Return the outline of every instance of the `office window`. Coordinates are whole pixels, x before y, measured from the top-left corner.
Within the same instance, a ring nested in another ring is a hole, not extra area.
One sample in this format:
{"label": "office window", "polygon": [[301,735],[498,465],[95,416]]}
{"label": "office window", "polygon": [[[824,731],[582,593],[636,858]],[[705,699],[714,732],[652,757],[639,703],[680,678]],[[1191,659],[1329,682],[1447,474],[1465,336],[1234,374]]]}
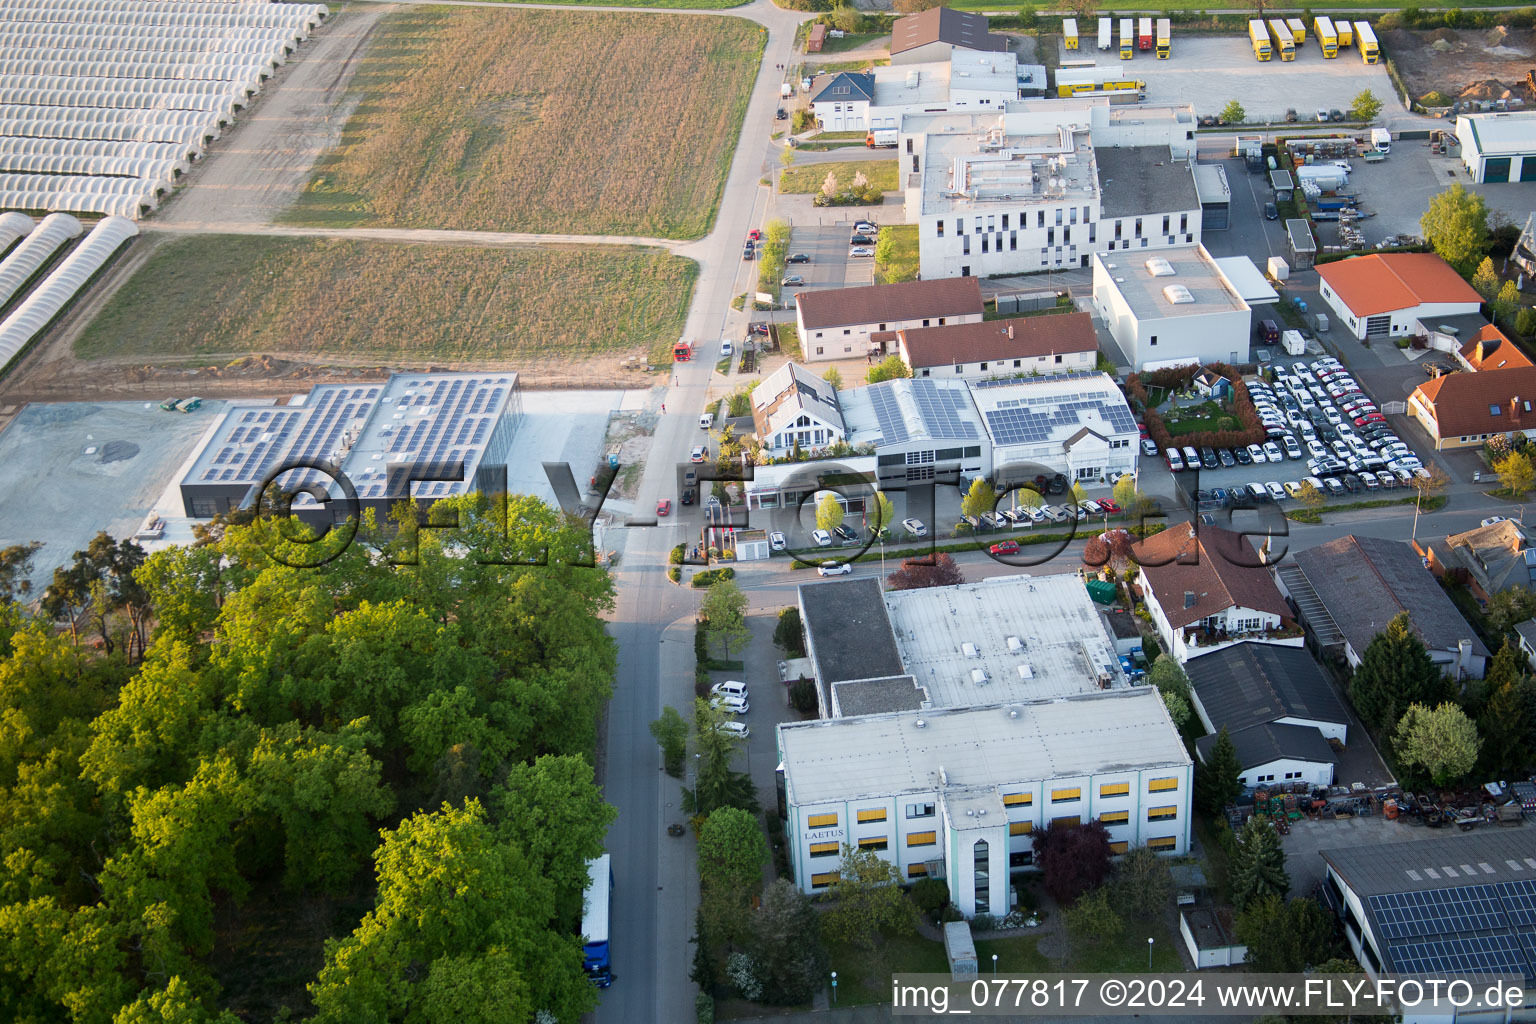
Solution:
{"label": "office window", "polygon": [[864,849],[882,851],[888,849],[888,839],[884,836],[877,837],[867,837],[858,839],[858,845],[860,849]]}
{"label": "office window", "polygon": [[1012,793],[1003,795],[1003,802],[1005,806],[1028,806],[1032,804],[1033,798],[1033,793]]}
{"label": "office window", "polygon": [[1070,244],[1071,236],[1070,227],[1063,228],[1063,244]]}
{"label": "office window", "polygon": [[835,827],[838,823],[838,815],[835,813],[823,813],[809,816],[807,824],[809,828],[814,828]]}
{"label": "office window", "polygon": [[984,255],[990,251],[989,245],[990,237],[984,235],[981,239],[981,251]]}
{"label": "office window", "polygon": [[1056,789],[1051,791],[1051,803],[1057,803],[1074,801],[1081,799],[1081,792],[1080,788],[1064,788],[1062,789]]}
{"label": "office window", "polygon": [[969,255],[971,251],[970,242],[970,236],[964,236],[963,241],[963,248],[962,255]]}
{"label": "office window", "polygon": [[1013,362],[1013,367],[1018,369],[1021,365],[1021,360],[1015,359]]}
{"label": "office window", "polygon": [[1017,231],[1009,231],[1009,251],[1017,251]]}
{"label": "office window", "polygon": [[1158,337],[1154,335],[1150,337],[1150,345],[1155,347],[1158,343]]}
{"label": "office window", "polygon": [[814,858],[832,856],[838,856],[840,849],[840,845],[837,841],[829,842],[812,843],[809,847],[809,855]]}
{"label": "office window", "polygon": [[921,832],[912,833],[907,836],[906,843],[907,847],[919,847],[936,845],[936,831]]}
{"label": "office window", "polygon": [[1089,244],[1094,244],[1096,240],[1096,224],[1090,224],[1089,227],[1089,239],[1088,237]]}
{"label": "office window", "polygon": [[1117,219],[1115,222],[1115,229],[1114,238],[1117,240],[1121,239],[1123,235],[1123,225],[1121,221]]}
{"label": "office window", "polygon": [[1027,867],[1032,864],[1032,850],[1025,850],[1010,853],[1009,862],[1010,868],[1018,868]]}
{"label": "office window", "polygon": [[1062,816],[1051,819],[1051,824],[1053,827],[1066,828],[1070,828],[1078,826],[1081,820],[1079,816]]}
{"label": "office window", "polygon": [[975,906],[978,913],[990,913],[990,890],[989,881],[990,873],[989,844],[984,840],[977,840],[973,846],[973,871]]}
{"label": "office window", "polygon": [[1069,223],[1075,225],[1078,221],[1078,212],[1077,208],[1073,208],[1070,212]]}
{"label": "office window", "polygon": [[1174,837],[1160,837],[1148,840],[1146,845],[1153,850],[1168,850],[1177,848],[1177,839]]}
{"label": "office window", "polygon": [[909,155],[913,153],[913,139],[909,137],[905,140],[906,142],[906,151]]}
{"label": "office window", "polygon": [[907,866],[907,878],[921,878],[927,876],[928,872],[926,864],[922,863],[918,863]]}
{"label": "office window", "polygon": [[1176,805],[1169,805],[1149,808],[1147,814],[1147,821],[1153,821],[1166,820],[1176,818],[1178,809]]}
{"label": "office window", "polygon": [[991,231],[995,230],[996,220],[996,215],[988,215],[986,219],[986,230]]}
{"label": "office window", "polygon": [[851,329],[844,329],[842,335],[847,336],[851,335]]}
{"label": "office window", "polygon": [[962,265],[962,271],[961,276],[971,276],[971,270],[970,265]]}
{"label": "office window", "polygon": [[1170,215],[1164,215],[1162,219],[1162,228],[1161,232],[1164,236],[1168,234],[1170,225]]}
{"label": "office window", "polygon": [[836,871],[812,874],[812,889],[819,889],[826,888],[840,877],[840,872]]}
{"label": "office window", "polygon": [[1085,205],[1082,209],[1082,218],[1084,223],[1087,223],[1091,220],[1090,207]]}
{"label": "office window", "polygon": [[880,323],[878,326],[878,330],[883,332],[887,329],[887,325],[884,323]]}
{"label": "office window", "polygon": [[1134,232],[1133,237],[1138,238],[1142,237],[1142,218],[1136,218],[1134,222]]}
{"label": "office window", "polygon": [[1128,849],[1128,842],[1122,841],[1109,843],[1112,855],[1117,855],[1126,853]]}
{"label": "office window", "polygon": [[1129,783],[1121,783],[1105,784],[1101,786],[1100,793],[1100,797],[1121,796],[1129,794]]}
{"label": "office window", "polygon": [[936,222],[937,232],[937,237],[944,237],[944,221],[940,219]]}
{"label": "office window", "polygon": [[1102,813],[1099,817],[1099,821],[1105,825],[1122,824],[1128,823],[1129,817],[1129,811],[1115,811]]}
{"label": "office window", "polygon": [[820,355],[824,353],[824,348],[821,346],[816,346],[816,354]]}
{"label": "office window", "polygon": [[1043,228],[1045,225],[1045,215],[1044,210],[1037,210],[1037,228]]}
{"label": "office window", "polygon": [[988,368],[988,362],[981,362],[979,368],[980,372],[985,372]]}
{"label": "office window", "polygon": [[1001,215],[1001,226],[1003,230],[1009,230],[1009,223],[1010,215],[1006,213]]}
{"label": "office window", "polygon": [[906,818],[911,819],[935,816],[935,805],[932,803],[924,803],[922,804],[910,804],[906,805]]}
{"label": "office window", "polygon": [[1177,790],[1179,781],[1176,777],[1165,777],[1150,780],[1148,787],[1148,792],[1160,792],[1164,791]]}
{"label": "office window", "polygon": [[1188,228],[1188,214],[1181,214],[1180,221],[1179,232],[1182,233],[1187,232]]}
{"label": "office window", "polygon": [[1013,836],[1028,835],[1032,833],[1033,823],[1027,822],[1012,822],[1009,826],[1009,834]]}
{"label": "office window", "polygon": [[865,809],[857,811],[856,819],[859,823],[880,822],[887,820],[887,810],[884,808],[875,808],[873,809]]}
{"label": "office window", "polygon": [[1055,228],[1047,228],[1047,248],[1055,245]]}

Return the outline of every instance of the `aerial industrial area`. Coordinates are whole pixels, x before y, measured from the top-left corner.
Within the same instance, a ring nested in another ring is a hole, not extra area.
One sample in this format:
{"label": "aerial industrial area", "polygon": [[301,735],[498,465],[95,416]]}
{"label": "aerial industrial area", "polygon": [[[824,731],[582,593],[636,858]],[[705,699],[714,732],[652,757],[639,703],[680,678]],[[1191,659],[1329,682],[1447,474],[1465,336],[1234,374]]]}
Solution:
{"label": "aerial industrial area", "polygon": [[[1232,1019],[1536,1020],[1536,532],[1523,521],[1536,467],[1536,10],[1506,8],[1126,10],[923,0],[655,0],[651,5],[240,0],[6,0],[0,12],[0,1019],[39,1024],[314,1021],[860,1024],[956,1010],[975,984],[1082,979],[1098,1003],[1035,1002],[1007,1019],[1190,1015],[1189,1003],[1110,1001],[1107,985],[1255,986]],[[1304,977],[1373,985],[1379,1000],[1319,1006],[1274,995]],[[1456,980],[1476,988],[1477,1003],[1413,1002],[1401,986]]]}

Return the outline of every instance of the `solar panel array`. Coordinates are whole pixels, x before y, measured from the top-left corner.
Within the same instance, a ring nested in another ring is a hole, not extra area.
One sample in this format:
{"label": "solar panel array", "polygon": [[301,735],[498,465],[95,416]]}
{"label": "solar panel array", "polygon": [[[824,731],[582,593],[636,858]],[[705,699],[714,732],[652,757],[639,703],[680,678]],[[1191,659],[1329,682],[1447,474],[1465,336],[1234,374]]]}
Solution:
{"label": "solar panel array", "polygon": [[975,409],[967,391],[962,388],[939,388],[934,380],[916,379],[911,381],[913,398],[930,435],[937,438],[958,439],[979,439],[979,431],[969,415]]}
{"label": "solar panel array", "polygon": [[[375,386],[323,386],[312,392],[313,408],[284,458],[285,462],[329,461],[334,459],[343,433],[352,422],[368,415],[381,388]],[[294,492],[309,484],[327,482],[321,473],[312,469],[300,469],[279,475],[277,482],[283,489]]]}
{"label": "solar panel array", "polygon": [[[396,463],[386,474],[366,464],[352,475],[361,498],[385,498],[404,495],[409,483],[410,493],[421,498],[440,498],[465,492],[475,459],[488,439],[508,394],[512,378],[501,376],[428,380],[414,379],[397,382],[401,392],[394,406],[396,416],[403,418],[424,411],[415,421],[402,426],[392,417],[373,431],[381,441],[388,436],[388,457]],[[425,480],[421,477],[451,475],[455,480]],[[395,392],[397,383],[392,381],[391,390]]]}
{"label": "solar panel array", "polygon": [[1371,896],[1367,901],[1379,934],[1385,942],[1393,971],[1410,974],[1483,973],[1511,973],[1536,981],[1536,881],[1520,880]]}
{"label": "solar panel array", "polygon": [[199,478],[206,482],[226,482],[253,483],[261,479],[276,463],[278,457],[287,451],[289,439],[305,413],[298,410],[269,410],[249,410],[239,417],[230,417],[235,426],[213,444],[223,445]]}
{"label": "solar panel array", "polygon": [[889,444],[909,441],[909,435],[899,402],[892,388],[875,385],[869,391],[884,443]]}
{"label": "solar panel array", "polygon": [[1010,399],[999,401],[993,409],[985,411],[985,415],[994,443],[1001,445],[1043,442],[1088,423],[1091,415],[1096,412],[1115,434],[1136,432],[1135,423],[1128,408],[1120,397],[1107,398],[1102,391],[1042,395],[1038,400]]}

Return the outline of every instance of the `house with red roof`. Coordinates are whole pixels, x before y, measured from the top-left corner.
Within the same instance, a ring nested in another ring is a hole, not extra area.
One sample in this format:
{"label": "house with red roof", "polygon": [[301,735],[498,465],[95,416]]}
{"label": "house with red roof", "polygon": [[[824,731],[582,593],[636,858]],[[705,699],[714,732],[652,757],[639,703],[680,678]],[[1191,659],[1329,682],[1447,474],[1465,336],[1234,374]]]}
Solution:
{"label": "house with red roof", "polygon": [[1426,253],[1380,253],[1319,265],[1320,293],[1342,328],[1358,339],[1393,339],[1410,337],[1433,330],[1441,319],[1478,313],[1483,298],[1437,255]]}

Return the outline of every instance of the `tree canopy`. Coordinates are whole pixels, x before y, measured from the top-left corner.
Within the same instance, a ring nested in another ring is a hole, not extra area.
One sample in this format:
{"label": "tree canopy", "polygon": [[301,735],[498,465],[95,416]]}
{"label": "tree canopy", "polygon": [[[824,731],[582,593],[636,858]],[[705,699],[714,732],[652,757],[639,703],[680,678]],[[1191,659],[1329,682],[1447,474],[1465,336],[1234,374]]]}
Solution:
{"label": "tree canopy", "polygon": [[1436,702],[1449,691],[1443,674],[1431,659],[1422,641],[1414,630],[1406,611],[1395,616],[1371,642],[1361,656],[1361,664],[1350,681],[1349,694],[1357,712],[1368,726],[1379,729],[1388,728],[1395,724],[1410,704]]}
{"label": "tree canopy", "polygon": [[1462,780],[1476,764],[1481,745],[1476,726],[1456,703],[1446,702],[1432,708],[1420,703],[1410,705],[1398,724],[1393,736],[1392,748],[1401,764],[1417,770],[1437,787],[1447,787]]}
{"label": "tree canopy", "polygon": [[[352,545],[324,564],[304,563],[307,529],[295,521],[285,536],[250,514],[214,521],[192,545],[153,553],[99,537],[56,575],[46,605],[61,613],[62,634],[40,619],[17,618],[0,651],[0,1018],[34,1024],[204,1022],[268,1019],[312,1012],[322,1021],[524,1021],[542,1010],[573,1021],[595,1003],[577,934],[588,859],[598,854],[613,811],[600,798],[592,767],[598,712],[610,694],[616,654],[600,617],[614,601],[609,574],[586,565],[591,540],[582,526],[534,499],[511,497],[505,511],[476,493],[442,502],[434,521],[457,515],[458,530],[419,530],[413,507],[385,527],[366,516]],[[255,982],[277,976],[313,979],[307,988]],[[365,914],[340,909],[364,893],[374,894]],[[77,643],[81,631],[102,640],[95,648]]]}
{"label": "tree canopy", "polygon": [[955,585],[963,582],[963,575],[951,555],[939,553],[935,555],[904,559],[899,568],[887,574],[887,584],[894,590],[906,590]]}
{"label": "tree canopy", "polygon": [[1421,216],[1420,225],[1424,236],[1436,253],[1464,277],[1471,276],[1488,246],[1488,211],[1483,197],[1458,183],[1431,198],[1425,213]]}
{"label": "tree canopy", "polygon": [[1103,882],[1110,872],[1111,856],[1109,834],[1106,827],[1097,821],[1072,825],[1052,823],[1045,829],[1034,831],[1032,843],[1034,862],[1042,871],[1046,890],[1061,903],[1069,903],[1085,892]]}

